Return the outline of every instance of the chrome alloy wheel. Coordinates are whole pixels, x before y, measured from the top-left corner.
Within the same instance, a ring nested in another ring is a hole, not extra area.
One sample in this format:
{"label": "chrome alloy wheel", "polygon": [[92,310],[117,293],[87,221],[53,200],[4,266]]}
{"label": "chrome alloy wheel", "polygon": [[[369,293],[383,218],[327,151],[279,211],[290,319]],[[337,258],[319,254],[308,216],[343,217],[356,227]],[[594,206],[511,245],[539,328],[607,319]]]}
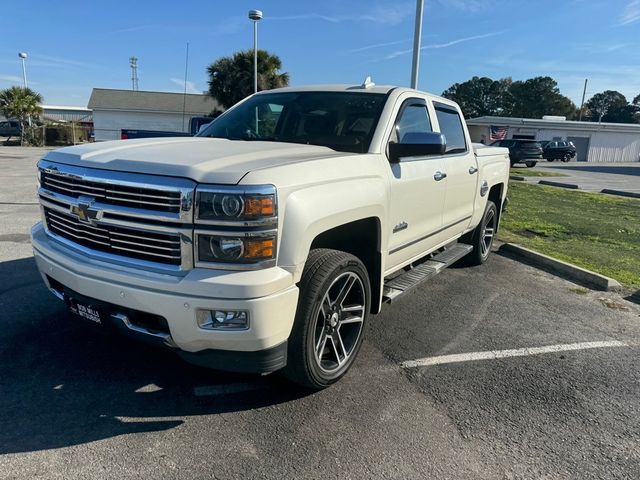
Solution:
{"label": "chrome alloy wheel", "polygon": [[495,211],[496,210],[492,209],[487,212],[487,216],[484,220],[481,241],[481,253],[483,257],[489,256],[488,255],[492,245],[493,239],[495,233],[496,223],[496,216]]}
{"label": "chrome alloy wheel", "polygon": [[319,368],[326,373],[332,373],[338,370],[349,360],[357,345],[362,331],[365,309],[367,304],[366,291],[359,276],[353,272],[345,272],[334,279],[324,295],[319,309],[314,328],[314,357]]}

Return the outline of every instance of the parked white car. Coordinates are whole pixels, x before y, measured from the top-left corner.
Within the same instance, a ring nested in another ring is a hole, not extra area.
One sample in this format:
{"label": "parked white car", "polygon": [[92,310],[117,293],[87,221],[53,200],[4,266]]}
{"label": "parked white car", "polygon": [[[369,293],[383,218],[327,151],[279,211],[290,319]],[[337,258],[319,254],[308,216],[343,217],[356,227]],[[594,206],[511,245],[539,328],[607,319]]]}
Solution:
{"label": "parked white car", "polygon": [[359,86],[328,86],[281,89],[256,93],[220,116],[195,138],[159,138],[87,144],[49,152],[39,163],[39,194],[43,219],[31,231],[35,257],[46,286],[84,320],[167,346],[192,363],[229,371],[266,373],[282,369],[291,380],[312,388],[323,388],[340,379],[352,365],[360,347],[368,316],[464,256],[469,264],[481,264],[487,259],[506,198],[509,167],[508,149],[472,145],[459,107],[449,100],[410,89],[366,84]]}

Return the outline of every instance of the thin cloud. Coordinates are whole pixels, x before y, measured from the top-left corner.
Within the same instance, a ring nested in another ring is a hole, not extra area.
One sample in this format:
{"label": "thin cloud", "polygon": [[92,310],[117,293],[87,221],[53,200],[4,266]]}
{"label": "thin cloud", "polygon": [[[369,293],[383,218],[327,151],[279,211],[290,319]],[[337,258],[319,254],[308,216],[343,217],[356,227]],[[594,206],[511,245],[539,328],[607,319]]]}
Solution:
{"label": "thin cloud", "polygon": [[156,28],[160,28],[163,26],[159,24],[148,24],[146,25],[140,25],[136,26],[126,27],[108,32],[106,33],[110,34],[129,33],[142,31]]}
{"label": "thin cloud", "polygon": [[619,19],[619,25],[623,26],[631,24],[640,21],[640,0],[631,0],[626,6],[624,10]]}
{"label": "thin cloud", "polygon": [[[199,94],[202,93],[199,89],[197,89],[193,81],[186,81],[186,89],[187,93]],[[175,78],[170,78],[170,81],[177,85],[181,87],[182,91],[184,91],[185,85],[185,81],[181,79]]]}
{"label": "thin cloud", "polygon": [[[422,46],[420,50],[429,50],[446,48],[462,43],[491,37],[499,35],[505,33],[505,31],[500,31],[496,32],[492,32],[484,34],[461,38],[457,39],[444,43],[438,44],[434,44],[426,45]],[[404,50],[400,50],[392,53],[382,58],[381,60],[388,60],[411,53],[414,49],[408,49]]]}
{"label": "thin cloud", "polygon": [[23,78],[18,76],[10,75],[6,75],[0,74],[0,81],[4,81],[14,83],[21,83],[23,82]]}
{"label": "thin cloud", "polygon": [[478,13],[489,10],[493,7],[495,2],[492,0],[438,0],[440,4],[446,7],[454,8],[460,10],[470,13]]}
{"label": "thin cloud", "polygon": [[397,25],[403,22],[407,18],[414,14],[415,7],[410,4],[406,3],[405,4],[390,6],[381,6],[373,9],[370,13],[342,15],[326,15],[312,12],[310,13],[285,16],[265,17],[265,20],[282,21],[319,20],[331,23],[356,22],[365,21],[381,25]]}
{"label": "thin cloud", "polygon": [[587,52],[592,53],[611,53],[625,48],[629,46],[628,44],[603,44],[586,43],[582,44],[577,44],[576,49]]}
{"label": "thin cloud", "polygon": [[399,40],[397,41],[388,42],[382,43],[374,44],[349,50],[348,53],[356,53],[365,51],[378,48],[396,45],[406,43],[407,43],[411,40]]}

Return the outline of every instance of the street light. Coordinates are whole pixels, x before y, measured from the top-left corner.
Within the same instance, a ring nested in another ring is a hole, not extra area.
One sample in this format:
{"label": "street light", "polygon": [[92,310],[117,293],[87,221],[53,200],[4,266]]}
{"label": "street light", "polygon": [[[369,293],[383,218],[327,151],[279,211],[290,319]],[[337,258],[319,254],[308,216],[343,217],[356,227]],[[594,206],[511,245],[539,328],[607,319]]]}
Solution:
{"label": "street light", "polygon": [[258,92],[257,65],[257,24],[263,17],[262,11],[258,10],[250,10],[248,13],[248,18],[253,21],[254,29],[254,93]]}
{"label": "street light", "polygon": [[411,89],[417,89],[418,87],[419,65],[421,48],[422,28],[423,20],[424,0],[416,0],[416,12],[414,36],[413,57],[412,61],[411,84]]}
{"label": "street light", "polygon": [[22,62],[23,76],[23,85],[26,90],[27,87],[27,83],[26,72],[25,61],[27,57],[27,53],[23,52],[19,52],[19,54],[18,55]]}

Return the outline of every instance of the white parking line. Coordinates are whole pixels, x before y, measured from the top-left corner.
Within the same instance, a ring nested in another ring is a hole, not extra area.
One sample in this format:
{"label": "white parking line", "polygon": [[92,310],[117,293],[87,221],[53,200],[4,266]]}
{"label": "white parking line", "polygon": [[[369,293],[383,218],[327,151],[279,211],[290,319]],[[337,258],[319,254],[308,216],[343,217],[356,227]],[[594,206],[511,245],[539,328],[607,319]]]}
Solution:
{"label": "white parking line", "polygon": [[528,356],[549,353],[600,348],[623,347],[629,346],[628,344],[618,341],[601,341],[597,342],[588,342],[569,344],[552,345],[548,346],[505,350],[499,350],[437,356],[405,361],[399,365],[403,368],[412,368],[435,365],[470,361],[485,360],[489,360],[512,357]]}

